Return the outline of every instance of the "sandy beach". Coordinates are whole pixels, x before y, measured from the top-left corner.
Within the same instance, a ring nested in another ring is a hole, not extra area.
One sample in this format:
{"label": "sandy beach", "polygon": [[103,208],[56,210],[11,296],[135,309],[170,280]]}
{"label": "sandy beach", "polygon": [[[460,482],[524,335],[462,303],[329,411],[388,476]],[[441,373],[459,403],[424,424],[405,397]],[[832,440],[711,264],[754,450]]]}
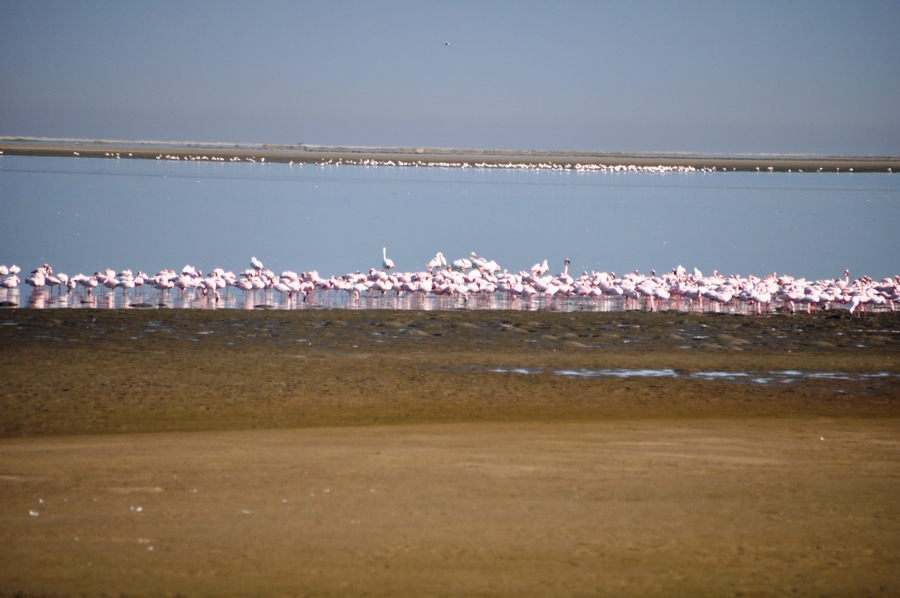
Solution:
{"label": "sandy beach", "polygon": [[0,507],[4,595],[251,596],[547,596],[898,595],[897,454],[899,427],[896,419],[800,418],[696,419],[538,423],[422,425],[52,438],[0,443],[3,497]]}
{"label": "sandy beach", "polygon": [[[399,312],[264,312],[160,310],[5,310],[0,319],[0,498],[0,596],[136,595],[443,596],[465,595],[900,595],[900,365],[900,318],[890,313],[852,319],[843,314],[751,317],[643,313]],[[711,372],[752,373],[771,382],[722,381],[701,376]],[[663,371],[672,375],[571,376],[563,373]]]}
{"label": "sandy beach", "polygon": [[900,156],[710,156],[675,153],[653,153],[487,150],[415,147],[370,148],[305,145],[204,144],[162,144],[151,142],[94,141],[89,140],[58,142],[46,140],[8,140],[0,140],[0,151],[4,155],[47,156],[118,159],[233,159],[287,163],[334,163],[356,164],[366,161],[412,166],[441,165],[553,165],[567,167],[596,165],[650,167],[687,167],[733,171],[814,172],[820,169],[824,172],[895,172],[900,170]]}

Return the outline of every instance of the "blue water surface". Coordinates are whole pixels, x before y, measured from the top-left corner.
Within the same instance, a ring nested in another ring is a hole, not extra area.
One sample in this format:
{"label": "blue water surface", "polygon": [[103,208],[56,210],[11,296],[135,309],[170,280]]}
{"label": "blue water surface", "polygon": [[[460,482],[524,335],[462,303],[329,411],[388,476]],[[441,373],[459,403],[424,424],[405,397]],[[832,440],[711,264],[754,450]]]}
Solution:
{"label": "blue water surface", "polygon": [[238,271],[248,267],[252,255],[273,270],[317,271],[323,276],[380,267],[382,246],[400,270],[418,270],[439,250],[451,261],[473,251],[515,272],[548,258],[553,273],[561,270],[564,257],[572,260],[570,271],[662,271],[680,265],[705,271],[762,275],[773,272],[816,278],[866,274],[878,278],[900,273],[900,175],[835,173],[619,173],[300,165],[2,156],[0,160],[0,194],[3,232],[0,236],[0,264],[17,263],[26,271],[46,262],[60,272],[89,274],[106,268],[156,271],[190,264],[206,272],[215,267]]}

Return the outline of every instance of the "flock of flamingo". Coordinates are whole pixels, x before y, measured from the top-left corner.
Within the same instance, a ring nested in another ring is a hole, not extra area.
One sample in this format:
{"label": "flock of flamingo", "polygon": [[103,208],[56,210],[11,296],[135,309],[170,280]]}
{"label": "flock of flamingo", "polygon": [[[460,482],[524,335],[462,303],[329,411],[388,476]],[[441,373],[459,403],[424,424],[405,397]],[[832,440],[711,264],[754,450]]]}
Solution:
{"label": "flock of flamingo", "polygon": [[[303,272],[283,271],[278,276],[253,256],[249,268],[236,275],[217,267],[207,275],[188,265],[179,272],[165,269],[151,276],[141,272],[107,270],[89,275],[55,273],[47,263],[32,271],[24,282],[32,288],[31,307],[44,307],[48,301],[59,307],[67,306],[69,297],[81,298],[81,305],[96,306],[97,295],[106,298],[111,308],[119,295],[123,306],[154,306],[145,300],[145,292],[161,306],[171,302],[173,290],[184,307],[223,307],[240,293],[242,307],[278,307],[282,308],[323,307],[421,309],[539,309],[615,311],[632,309],[724,312],[761,315],[779,309],[810,312],[814,310],[847,309],[851,314],[894,309],[900,298],[900,275],[877,282],[866,276],[851,281],[847,270],[842,279],[808,280],[774,273],[762,277],[718,274],[706,277],[697,269],[690,273],[680,266],[658,275],[654,270],[647,276],[636,271],[619,276],[614,272],[585,272],[576,278],[568,273],[569,260],[565,259],[562,271],[553,276],[546,260],[516,274],[501,269],[497,263],[474,254],[448,263],[440,251],[417,272],[397,272],[383,247],[382,268],[323,278],[315,271]],[[8,293],[4,305],[11,306],[10,295],[20,284],[19,267],[0,265],[0,286]]]}
{"label": "flock of flamingo", "polygon": [[[700,167],[676,165],[672,166],[661,165],[653,166],[615,164],[617,165],[543,162],[532,163],[528,162],[475,162],[471,164],[465,161],[414,161],[337,158],[312,163],[319,167],[344,165],[374,167],[455,168],[465,169],[473,167],[477,169],[522,170],[548,170],[557,171],[631,173],[697,173],[728,172],[728,167]],[[155,159],[173,161],[204,161],[225,162],[226,158],[219,156],[158,154]],[[235,156],[227,158],[227,162],[257,162],[257,156]],[[121,159],[121,152],[105,152],[104,157],[112,159]],[[303,166],[303,162],[289,161],[289,166]],[[768,166],[765,171],[774,172],[774,167]],[[819,167],[815,172],[822,173],[825,168]],[[258,162],[266,163],[265,157],[261,157]],[[80,152],[73,152],[74,157],[80,157]],[[892,175],[892,168],[887,168],[886,172]],[[755,167],[756,172],[763,172],[760,167]],[[834,172],[840,172],[840,168],[836,167]],[[852,173],[854,169],[849,167],[848,172]],[[730,171],[736,171],[736,167],[732,167]],[[803,173],[803,169],[798,169],[798,173]],[[128,157],[134,156],[129,152]],[[793,169],[788,169],[789,174]]]}

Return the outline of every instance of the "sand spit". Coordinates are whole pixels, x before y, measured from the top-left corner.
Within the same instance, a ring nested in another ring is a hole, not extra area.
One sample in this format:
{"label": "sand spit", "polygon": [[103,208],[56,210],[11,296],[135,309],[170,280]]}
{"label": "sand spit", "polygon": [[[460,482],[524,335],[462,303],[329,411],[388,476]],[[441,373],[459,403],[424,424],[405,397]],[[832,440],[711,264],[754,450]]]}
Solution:
{"label": "sand spit", "polygon": [[78,157],[85,158],[267,162],[304,164],[357,165],[412,167],[545,168],[569,170],[628,169],[655,171],[686,170],[690,171],[829,172],[891,172],[900,170],[900,157],[838,156],[745,156],[731,157],[682,154],[646,153],[485,150],[404,147],[394,148],[260,145],[192,144],[185,145],[114,141],[104,142],[86,140],[61,142],[0,139],[0,152],[5,155]]}

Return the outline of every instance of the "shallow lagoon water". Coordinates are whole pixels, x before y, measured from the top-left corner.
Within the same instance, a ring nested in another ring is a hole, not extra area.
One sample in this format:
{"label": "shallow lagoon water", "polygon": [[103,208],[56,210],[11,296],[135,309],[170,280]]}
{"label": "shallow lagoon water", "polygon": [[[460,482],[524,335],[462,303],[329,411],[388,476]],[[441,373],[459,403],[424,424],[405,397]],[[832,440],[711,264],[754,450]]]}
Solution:
{"label": "shallow lagoon water", "polygon": [[[502,292],[468,297],[412,293],[399,294],[393,291],[382,294],[376,291],[355,297],[344,291],[330,290],[313,292],[305,299],[300,296],[290,297],[275,291],[245,292],[232,288],[229,293],[221,292],[219,300],[189,292],[182,293],[178,291],[162,294],[150,288],[139,294],[125,296],[119,291],[112,293],[99,289],[89,296],[81,289],[66,294],[44,289],[34,292],[32,287],[26,287],[13,289],[0,289],[0,308],[67,309],[177,309],[306,310],[327,309],[402,310],[434,311],[439,310],[504,310],[533,311],[542,310],[564,312],[578,311],[611,312],[648,309],[646,305],[639,303],[627,303],[624,297],[604,297],[599,299],[559,296],[548,298],[538,297],[514,299]],[[755,314],[755,307],[747,303],[737,302],[721,305],[707,302],[706,311],[741,315]],[[684,310],[685,305],[674,300],[659,303],[657,311]],[[773,313],[782,306],[781,302],[774,301],[764,307],[765,313]]]}
{"label": "shallow lagoon water", "polygon": [[0,263],[17,263],[27,271],[46,261],[58,272],[89,274],[105,268],[156,271],[190,264],[206,272],[216,267],[240,272],[254,255],[272,270],[318,271],[322,277],[380,266],[382,246],[400,270],[418,270],[439,250],[452,260],[474,251],[514,272],[548,258],[553,273],[561,270],[564,257],[572,260],[571,271],[662,271],[680,264],[711,272],[765,275],[774,271],[810,278],[833,278],[849,267],[851,275],[890,276],[900,271],[900,239],[893,230],[900,219],[900,178],[890,174],[810,173],[617,173],[263,164],[29,157],[0,156],[0,195],[3,199],[5,232],[0,241]]}
{"label": "shallow lagoon water", "polygon": [[[815,379],[856,381],[877,378],[900,377],[900,375],[887,372],[861,373],[777,370],[763,372],[747,371],[704,371],[688,373],[681,373],[672,368],[656,369],[601,368],[603,369],[551,369],[546,371],[555,375],[571,378],[680,378],[762,385],[799,383]],[[531,375],[545,373],[543,368],[502,367],[489,370],[495,373],[509,373]]]}

